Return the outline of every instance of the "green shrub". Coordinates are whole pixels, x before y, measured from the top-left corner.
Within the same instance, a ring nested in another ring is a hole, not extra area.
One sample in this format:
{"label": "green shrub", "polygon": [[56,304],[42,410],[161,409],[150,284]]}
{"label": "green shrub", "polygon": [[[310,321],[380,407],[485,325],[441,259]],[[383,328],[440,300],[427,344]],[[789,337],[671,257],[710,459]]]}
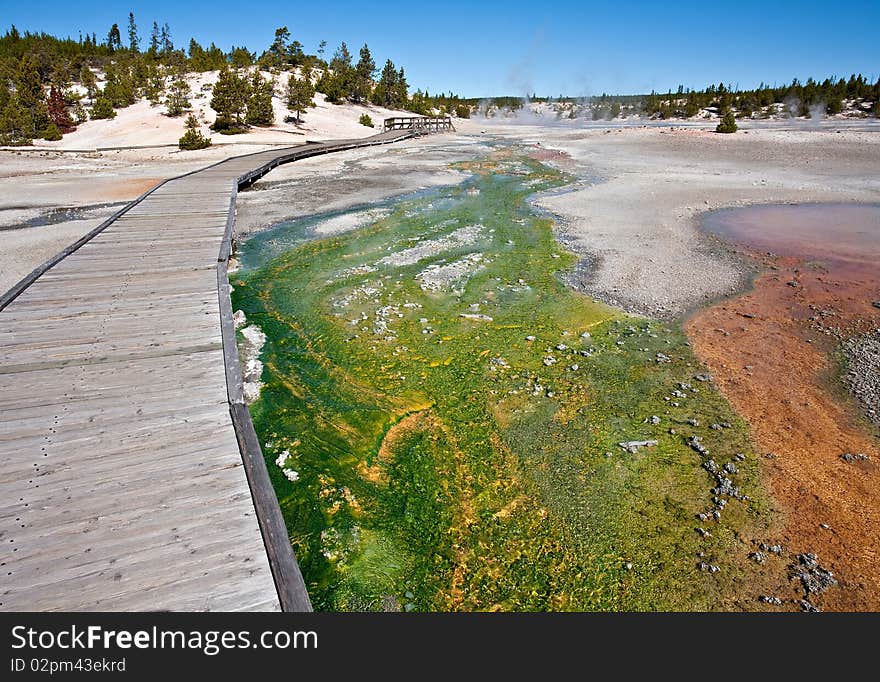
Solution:
{"label": "green shrub", "polygon": [[111,119],[115,117],[116,113],[110,100],[103,96],[99,96],[96,100],[92,107],[90,116],[92,120],[103,119]]}
{"label": "green shrub", "polygon": [[374,127],[373,121],[370,116],[366,114],[362,114],[359,119],[359,123],[367,127]]}
{"label": "green shrub", "polygon": [[470,118],[470,107],[464,104],[458,104],[455,109],[455,113],[458,118]]}
{"label": "green shrub", "polygon": [[733,112],[729,109],[723,116],[721,121],[716,128],[716,132],[721,133],[733,133],[737,131],[737,126]]}
{"label": "green shrub", "polygon": [[200,130],[198,121],[191,113],[186,120],[186,131],[183,136],[179,139],[179,148],[182,150],[196,150],[205,148],[211,146],[211,140],[203,135]]}
{"label": "green shrub", "polygon": [[50,123],[44,130],[41,135],[44,140],[51,141],[57,141],[62,139],[62,134],[58,126],[54,123]]}

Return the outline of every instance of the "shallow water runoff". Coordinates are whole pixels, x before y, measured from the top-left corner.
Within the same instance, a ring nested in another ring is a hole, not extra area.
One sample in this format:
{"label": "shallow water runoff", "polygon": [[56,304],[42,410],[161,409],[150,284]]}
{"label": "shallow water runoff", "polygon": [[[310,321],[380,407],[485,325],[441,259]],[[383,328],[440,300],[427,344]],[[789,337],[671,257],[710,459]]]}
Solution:
{"label": "shallow water runoff", "polygon": [[[692,355],[681,330],[619,312],[566,287],[562,277],[578,260],[554,240],[552,218],[532,211],[529,195],[563,186],[572,179],[535,159],[530,147],[499,147],[483,159],[457,165],[471,175],[463,184],[389,202],[365,217],[318,216],[281,225],[244,243],[241,270],[231,276],[234,306],[265,332],[263,389],[251,410],[294,547],[316,610],[630,610],[731,608],[735,584],[757,568],[747,558],[747,541],[764,530],[769,515],[745,428]],[[325,219],[354,228],[343,232],[320,228]]]}

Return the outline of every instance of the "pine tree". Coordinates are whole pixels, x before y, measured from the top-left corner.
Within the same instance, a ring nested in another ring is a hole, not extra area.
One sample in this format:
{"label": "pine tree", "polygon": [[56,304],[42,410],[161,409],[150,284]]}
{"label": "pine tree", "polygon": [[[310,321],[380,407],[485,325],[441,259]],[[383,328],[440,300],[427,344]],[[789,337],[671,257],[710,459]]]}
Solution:
{"label": "pine tree", "polygon": [[[153,23],[151,32],[149,53],[154,57],[158,55],[160,42],[160,36],[158,23],[154,20]],[[191,42],[191,46],[194,41],[194,38]]]}
{"label": "pine tree", "polygon": [[89,99],[93,100],[97,91],[97,81],[95,76],[87,64],[83,64],[80,71],[80,83],[86,90]]}
{"label": "pine tree", "polygon": [[368,47],[365,43],[360,51],[359,60],[355,68],[353,87],[351,93],[352,100],[357,103],[368,99],[372,90],[373,78],[375,74],[376,66]]}
{"label": "pine tree", "polygon": [[196,150],[205,148],[211,145],[211,140],[203,135],[199,128],[199,122],[191,113],[187,118],[185,123],[186,131],[183,136],[179,139],[179,148],[182,150]]}
{"label": "pine tree", "polygon": [[394,96],[392,99],[392,105],[396,108],[405,108],[409,99],[408,90],[408,84],[405,75],[404,68],[400,67],[397,77]]}
{"label": "pine tree", "polygon": [[111,52],[115,51],[121,48],[121,36],[118,24],[114,23],[108,33],[107,40],[107,46]]}
{"label": "pine tree", "polygon": [[166,99],[166,115],[173,117],[179,116],[189,109],[191,105],[189,98],[190,92],[190,87],[182,71],[175,78],[171,84]]}
{"label": "pine tree", "polygon": [[147,68],[147,82],[145,88],[145,96],[150,102],[152,106],[158,105],[165,91],[165,77],[163,69],[160,65],[150,64]]}
{"label": "pine tree", "polygon": [[218,79],[213,88],[210,106],[218,113],[212,128],[217,131],[232,133],[243,131],[245,113],[247,108],[249,92],[247,81],[240,77],[225,66],[220,71]]}
{"label": "pine tree", "polygon": [[134,81],[128,67],[113,64],[106,67],[105,72],[105,79],[104,96],[109,99],[115,108],[121,108],[134,104],[136,100],[136,95]]}
{"label": "pine tree", "polygon": [[297,116],[297,122],[301,122],[301,117],[306,108],[314,106],[313,100],[315,93],[315,89],[312,84],[309,77],[305,75],[301,78],[297,79],[295,75],[290,75],[287,86],[287,105],[289,110],[296,112]]}
{"label": "pine tree", "polygon": [[90,116],[92,120],[105,119],[110,119],[115,118],[116,113],[110,100],[101,93],[95,100],[91,108]]}
{"label": "pine tree", "polygon": [[233,46],[230,51],[229,56],[229,62],[233,68],[248,68],[254,64],[255,55],[244,47],[239,47]]}
{"label": "pine tree", "polygon": [[29,111],[18,100],[17,96],[13,96],[2,111],[0,111],[0,144],[16,146],[32,144],[34,136],[32,128],[32,123]]}
{"label": "pine tree", "polygon": [[375,104],[386,107],[390,107],[395,104],[397,84],[397,69],[389,58],[383,68],[379,81],[374,89],[370,100]]}
{"label": "pine tree", "polygon": [[724,114],[721,121],[716,128],[716,132],[721,133],[732,133],[736,132],[737,128],[735,117],[732,110],[728,109]]}
{"label": "pine tree", "polygon": [[291,35],[287,27],[284,26],[276,29],[273,42],[270,46],[267,52],[267,66],[280,67],[287,63],[288,51],[288,45]]}
{"label": "pine tree", "polygon": [[61,134],[73,131],[75,127],[69,113],[61,91],[57,86],[53,85],[50,90],[47,108],[51,124],[55,125]]}
{"label": "pine tree", "polygon": [[352,91],[354,86],[355,70],[352,64],[352,57],[344,41],[334,55],[329,65],[329,71],[325,71],[317,86],[318,90],[324,93],[330,102],[335,103],[352,97]]}
{"label": "pine tree", "polygon": [[263,79],[258,70],[255,70],[250,83],[246,119],[247,125],[267,126],[274,123],[274,113],[272,102],[274,92],[273,81]]}
{"label": "pine tree", "polygon": [[29,113],[29,124],[25,133],[32,138],[39,136],[49,123],[49,119],[45,93],[42,82],[35,60],[26,53],[21,59],[15,76],[16,98],[19,104]]}
{"label": "pine tree", "polygon": [[173,50],[173,45],[169,23],[165,22],[162,27],[161,32],[161,52],[163,56],[169,55]]}
{"label": "pine tree", "polygon": [[128,21],[128,26],[129,48],[132,53],[138,53],[140,41],[138,34],[133,12],[129,12]]}

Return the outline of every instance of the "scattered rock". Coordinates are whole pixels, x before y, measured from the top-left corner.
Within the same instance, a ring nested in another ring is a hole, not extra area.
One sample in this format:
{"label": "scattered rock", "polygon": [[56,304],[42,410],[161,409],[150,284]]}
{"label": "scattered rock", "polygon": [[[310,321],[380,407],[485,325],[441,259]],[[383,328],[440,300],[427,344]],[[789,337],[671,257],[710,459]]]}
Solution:
{"label": "scattered rock", "polygon": [[637,453],[638,449],[642,447],[652,447],[658,444],[658,440],[644,440],[640,441],[629,441],[617,443],[620,447],[629,452],[634,454]]}
{"label": "scattered rock", "polygon": [[861,453],[854,454],[850,453],[845,453],[840,456],[842,460],[846,462],[865,461],[870,461],[870,457],[868,455]]}
{"label": "scattered rock", "polygon": [[763,564],[768,557],[765,553],[760,551],[756,551],[749,554],[749,558],[759,564]]}
{"label": "scattered rock", "polygon": [[713,378],[711,374],[705,373],[698,374],[694,377],[697,381],[704,382],[712,382]]}
{"label": "scattered rock", "polygon": [[525,337],[525,339],[526,341],[533,342],[537,339],[536,338],[534,335],[529,335]]}
{"label": "scattered rock", "polygon": [[806,595],[819,593],[838,583],[832,572],[820,567],[817,555],[813,553],[805,553],[798,556],[799,563],[794,569],[794,576],[800,580],[804,589]]}
{"label": "scattered rock", "polygon": [[801,599],[803,600],[799,600],[799,604],[804,612],[808,612],[817,613],[821,612],[821,609],[805,599]]}
{"label": "scattered rock", "polygon": [[[702,438],[699,436],[692,436],[688,441],[688,445],[694,450],[703,455],[708,454],[708,450],[702,443]],[[708,461],[714,466],[715,466],[711,459]],[[704,468],[705,467],[708,463],[704,464]],[[709,469],[714,473],[716,472]]]}
{"label": "scattered rock", "polygon": [[782,600],[775,596],[762,595],[759,599],[762,602],[767,604],[778,605],[782,605]]}
{"label": "scattered rock", "polygon": [[760,549],[777,555],[781,555],[784,550],[782,546],[778,544],[772,545],[768,545],[765,543],[760,543]]}
{"label": "scattered rock", "polygon": [[699,562],[698,566],[701,571],[712,573],[716,573],[720,572],[720,568],[716,565],[703,562]]}

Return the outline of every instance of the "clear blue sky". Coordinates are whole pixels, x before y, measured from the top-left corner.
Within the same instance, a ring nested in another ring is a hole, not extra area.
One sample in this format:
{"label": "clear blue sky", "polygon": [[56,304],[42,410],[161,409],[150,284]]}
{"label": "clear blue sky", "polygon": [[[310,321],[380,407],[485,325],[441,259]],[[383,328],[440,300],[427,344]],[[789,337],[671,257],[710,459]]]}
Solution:
{"label": "clear blue sky", "polygon": [[354,53],[366,41],[380,66],[386,57],[405,67],[410,85],[435,92],[452,90],[466,96],[510,94],[575,95],[661,91],[681,85],[698,88],[719,80],[744,86],[768,83],[861,72],[876,79],[880,74],[880,0],[852,0],[847,2],[771,0],[679,2],[539,0],[400,2],[401,11],[385,14],[381,2],[263,2],[259,0],[154,0],[150,2],[21,0],[0,0],[0,30],[14,23],[20,30],[43,31],[77,38],[79,30],[104,36],[114,20],[124,31],[129,9],[133,10],[144,38],[154,20],[169,22],[176,44],[185,46],[192,36],[204,44],[212,40],[225,50],[234,43],[261,52],[271,40],[276,27],[283,25],[313,53],[322,38],[329,42],[328,54],[344,39]]}

